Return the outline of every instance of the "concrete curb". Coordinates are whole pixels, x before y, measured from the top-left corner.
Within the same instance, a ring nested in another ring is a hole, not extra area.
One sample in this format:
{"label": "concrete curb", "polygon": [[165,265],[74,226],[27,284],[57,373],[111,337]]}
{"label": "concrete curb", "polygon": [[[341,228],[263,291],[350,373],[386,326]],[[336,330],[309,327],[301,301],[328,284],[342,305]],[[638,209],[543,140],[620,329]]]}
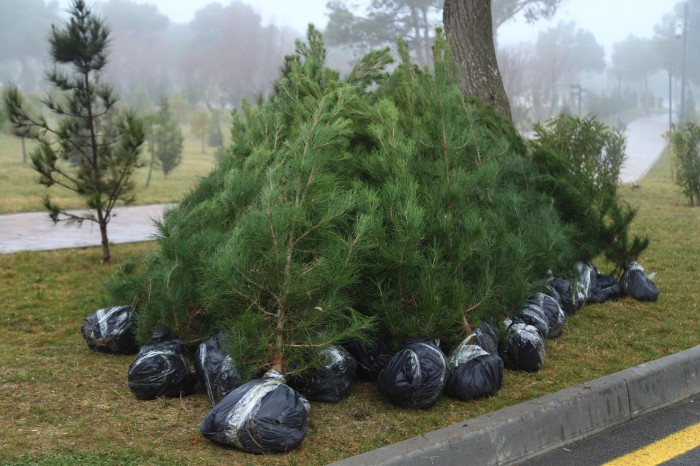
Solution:
{"label": "concrete curb", "polygon": [[505,465],[523,461],[589,436],[647,413],[673,404],[700,393],[700,346],[573,387],[410,439],[334,463],[338,466],[383,465]]}

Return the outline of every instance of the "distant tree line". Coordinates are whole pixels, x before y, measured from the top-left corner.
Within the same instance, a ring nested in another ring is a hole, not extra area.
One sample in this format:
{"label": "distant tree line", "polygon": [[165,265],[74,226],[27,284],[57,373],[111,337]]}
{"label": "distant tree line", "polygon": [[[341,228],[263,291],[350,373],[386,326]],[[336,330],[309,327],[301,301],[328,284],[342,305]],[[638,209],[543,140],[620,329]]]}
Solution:
{"label": "distant tree line", "polygon": [[[112,82],[125,97],[126,103],[141,111],[157,106],[161,96],[178,92],[188,100],[190,105],[199,104],[213,108],[237,106],[243,98],[254,98],[270,89],[285,55],[293,50],[295,37],[300,34],[288,28],[266,25],[250,5],[235,0],[226,6],[214,2],[197,11],[194,20],[185,24],[174,24],[153,5],[127,0],[109,0],[96,3],[94,11],[111,25],[110,62],[106,70]],[[26,0],[15,2],[2,0],[0,7],[0,83],[17,83],[25,92],[42,91],[46,85],[43,76],[45,59],[48,55],[46,32],[52,24],[61,24],[60,10],[55,2],[46,3],[42,0]]]}

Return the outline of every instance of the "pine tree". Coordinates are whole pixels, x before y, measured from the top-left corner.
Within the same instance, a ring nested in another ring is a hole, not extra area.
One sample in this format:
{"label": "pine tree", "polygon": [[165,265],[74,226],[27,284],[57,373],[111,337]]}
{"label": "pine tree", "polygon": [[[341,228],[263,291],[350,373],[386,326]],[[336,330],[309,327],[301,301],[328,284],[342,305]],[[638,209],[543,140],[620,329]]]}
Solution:
{"label": "pine tree", "polygon": [[191,131],[193,135],[201,141],[201,153],[204,154],[205,152],[205,144],[208,133],[211,126],[211,120],[207,111],[200,108],[195,113],[192,119],[191,124]]}
{"label": "pine tree", "polygon": [[131,203],[134,198],[134,185],[131,179],[133,172],[139,165],[139,149],[144,140],[142,124],[132,113],[117,113],[118,96],[110,87],[102,82],[102,72],[106,66],[110,31],[107,25],[88,8],[83,0],[74,0],[69,11],[69,22],[59,27],[53,26],[49,37],[50,53],[55,67],[46,74],[48,80],[58,92],[47,96],[43,103],[54,113],[58,125],[52,125],[46,117],[33,115],[29,112],[17,87],[10,86],[4,93],[4,101],[10,121],[17,135],[37,140],[40,146],[31,155],[33,167],[40,175],[39,182],[48,187],[56,185],[76,193],[84,198],[89,211],[79,214],[65,211],[45,197],[44,202],[53,220],[80,223],[86,220],[96,222],[100,227],[103,263],[111,258],[107,230],[116,202]]}
{"label": "pine tree", "polygon": [[157,165],[163,172],[165,178],[167,179],[168,174],[180,164],[182,160],[182,152],[184,139],[180,128],[170,110],[169,102],[166,97],[162,97],[159,103],[159,108],[156,114],[155,124],[153,128],[153,156]]}
{"label": "pine tree", "polygon": [[454,341],[474,323],[484,320],[500,322],[503,316],[520,305],[549,269],[564,270],[572,263],[569,230],[561,224],[547,197],[529,186],[533,171],[525,158],[524,145],[507,119],[475,100],[464,96],[458,86],[458,72],[452,60],[444,35],[437,31],[432,72],[420,69],[410,61],[406,45],[400,42],[399,51],[402,61],[387,82],[376,91],[380,100],[373,109],[377,119],[370,126],[370,134],[378,145],[369,157],[365,157],[364,176],[378,193],[383,228],[377,241],[377,253],[369,265],[368,282],[355,294],[362,300],[359,307],[378,317],[389,337],[396,342],[423,336]]}

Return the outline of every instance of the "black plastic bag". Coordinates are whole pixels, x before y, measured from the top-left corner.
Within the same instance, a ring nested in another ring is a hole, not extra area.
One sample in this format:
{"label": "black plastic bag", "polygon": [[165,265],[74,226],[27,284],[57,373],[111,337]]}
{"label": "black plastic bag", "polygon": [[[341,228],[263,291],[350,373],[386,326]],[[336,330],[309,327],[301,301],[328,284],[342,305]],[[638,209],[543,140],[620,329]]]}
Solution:
{"label": "black plastic bag", "polygon": [[367,344],[357,341],[351,341],[343,345],[346,350],[355,358],[357,364],[356,373],[357,377],[364,380],[369,380],[376,381],[379,374],[389,360],[394,354],[388,345],[382,341],[378,341],[372,344]]}
{"label": "black plastic bag", "polygon": [[603,302],[611,301],[616,300],[622,297],[622,290],[618,281],[613,277],[609,275],[598,274],[598,281],[601,290]]}
{"label": "black plastic bag", "polygon": [[622,291],[616,279],[612,276],[596,273],[594,282],[590,292],[590,295],[587,302],[600,304],[621,297]]}
{"label": "black plastic bag", "polygon": [[449,376],[446,357],[440,349],[434,342],[428,339],[418,339],[406,343],[401,350],[392,357],[379,375],[377,383],[380,392],[392,402],[402,407],[426,409],[432,407],[442,395]]}
{"label": "black plastic bag", "polygon": [[311,401],[317,401],[333,403],[337,402],[349,395],[352,387],[352,382],[356,374],[357,363],[354,357],[342,347],[334,345],[327,349],[321,351],[321,357],[325,360],[323,368],[317,369],[312,369],[290,379],[290,385]]}
{"label": "black plastic bag", "polygon": [[533,300],[529,300],[520,310],[516,317],[528,325],[536,328],[538,332],[543,339],[547,339],[549,332],[549,322],[545,313],[540,304]]}
{"label": "black plastic bag", "polygon": [[463,344],[476,345],[480,347],[489,354],[498,355],[498,338],[493,327],[487,323],[483,322],[464,340]]}
{"label": "black plastic bag", "polygon": [[97,310],[85,318],[81,327],[81,332],[89,347],[96,351],[115,354],[132,354],[138,352],[138,346],[135,339],[135,309],[131,306],[125,305]]}
{"label": "black plastic bag", "polygon": [[515,318],[510,318],[505,321],[506,329],[506,336],[500,347],[500,355],[504,362],[506,368],[531,372],[535,372],[539,370],[543,364],[546,352],[545,340],[541,337],[536,328],[526,324],[522,320]]}
{"label": "black plastic bag", "polygon": [[304,397],[286,384],[283,375],[273,370],[267,372],[262,379],[255,379],[233,390],[206,415],[200,424],[200,431],[205,438],[217,443],[236,447],[250,453],[263,454],[287,452],[298,447],[305,438],[307,429],[306,424],[310,405]]}
{"label": "black plastic bag", "polygon": [[241,385],[241,375],[233,360],[229,355],[225,353],[224,348],[226,341],[226,335],[220,332],[198,346],[195,352],[194,363],[196,375],[200,383],[205,389],[210,400],[215,405],[227,394],[232,390]]}
{"label": "black plastic bag", "polygon": [[490,354],[478,345],[469,344],[469,337],[451,352],[448,358],[450,374],[446,388],[446,395],[466,401],[483,397],[495,395],[503,385],[504,369],[504,363],[499,356]]}
{"label": "black plastic bag", "polygon": [[559,277],[555,277],[550,281],[547,294],[556,299],[567,316],[574,315],[580,307],[579,303],[573,300],[571,290],[571,282],[565,278]]}
{"label": "black plastic bag", "polygon": [[169,397],[176,397],[190,394],[196,383],[196,377],[191,371],[185,358],[186,350],[184,343],[168,334],[161,332],[156,332],[150,342],[141,348],[129,368],[128,373],[128,386],[137,398],[147,400],[162,396]]}
{"label": "black plastic bag", "polygon": [[563,332],[566,319],[566,316],[558,301],[552,296],[542,293],[538,293],[527,300],[527,305],[534,306],[542,310],[547,319],[548,329],[547,338],[553,339],[559,337]]}
{"label": "black plastic bag", "polygon": [[653,302],[657,300],[659,295],[659,290],[649,277],[645,272],[644,268],[635,261],[631,261],[625,269],[621,279],[620,284],[623,294],[639,301]]}
{"label": "black plastic bag", "polygon": [[597,281],[598,269],[592,264],[586,264],[579,262],[576,265],[577,273],[572,282],[571,294],[573,299],[577,304],[579,308],[591,301],[592,296],[600,294],[600,289]]}

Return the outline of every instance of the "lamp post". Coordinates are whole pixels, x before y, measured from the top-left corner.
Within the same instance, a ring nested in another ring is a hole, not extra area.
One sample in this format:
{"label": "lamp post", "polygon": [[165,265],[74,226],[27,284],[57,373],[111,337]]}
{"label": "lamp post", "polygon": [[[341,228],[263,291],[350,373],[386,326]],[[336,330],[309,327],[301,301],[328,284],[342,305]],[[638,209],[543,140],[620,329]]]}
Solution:
{"label": "lamp post", "polygon": [[668,75],[669,79],[668,84],[669,108],[669,134],[672,130],[673,122],[673,116],[672,91],[673,67],[672,63],[668,65]]}
{"label": "lamp post", "polygon": [[681,85],[680,100],[681,98],[679,120],[681,124],[685,123],[686,117],[686,98],[687,76],[687,57],[688,35],[689,2],[687,0],[684,5],[684,13],[682,35],[683,42],[682,67]]}

